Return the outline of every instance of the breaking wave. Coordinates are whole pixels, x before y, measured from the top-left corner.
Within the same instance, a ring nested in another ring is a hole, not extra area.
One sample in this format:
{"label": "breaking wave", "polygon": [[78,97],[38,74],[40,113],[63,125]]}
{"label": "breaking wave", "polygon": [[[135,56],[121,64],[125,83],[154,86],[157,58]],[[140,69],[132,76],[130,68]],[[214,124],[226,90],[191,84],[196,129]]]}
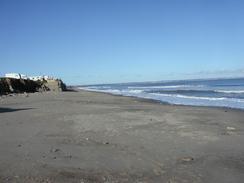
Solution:
{"label": "breaking wave", "polygon": [[236,108],[240,109],[244,109],[244,79],[243,78],[239,79],[226,79],[212,80],[190,81],[183,81],[167,83],[164,82],[153,85],[149,82],[147,83],[131,84],[133,83],[123,84],[99,85],[90,86],[80,88],[86,90],[100,92],[111,93],[117,95],[131,96],[156,100],[173,104],[189,105],[202,106],[214,106]]}

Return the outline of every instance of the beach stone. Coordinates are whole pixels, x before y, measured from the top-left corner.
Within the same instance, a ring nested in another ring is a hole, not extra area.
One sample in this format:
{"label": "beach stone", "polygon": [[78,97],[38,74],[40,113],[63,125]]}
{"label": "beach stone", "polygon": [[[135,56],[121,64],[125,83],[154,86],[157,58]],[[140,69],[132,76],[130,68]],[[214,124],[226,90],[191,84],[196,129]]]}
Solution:
{"label": "beach stone", "polygon": [[184,158],[180,158],[180,161],[184,163],[185,162],[190,162],[194,160],[194,158],[192,157],[182,157]]}
{"label": "beach stone", "polygon": [[29,94],[25,92],[24,91],[24,96],[27,97],[29,97]]}
{"label": "beach stone", "polygon": [[70,159],[74,156],[70,155],[66,155],[68,156],[64,156],[64,158],[69,158]]}
{"label": "beach stone", "polygon": [[157,176],[161,175],[160,170],[156,169],[153,169],[153,173]]}
{"label": "beach stone", "polygon": [[232,131],[237,129],[233,127],[228,127],[230,126],[226,127],[226,129]]}
{"label": "beach stone", "polygon": [[53,148],[55,149],[51,149],[50,152],[59,152],[61,150],[57,148]]}

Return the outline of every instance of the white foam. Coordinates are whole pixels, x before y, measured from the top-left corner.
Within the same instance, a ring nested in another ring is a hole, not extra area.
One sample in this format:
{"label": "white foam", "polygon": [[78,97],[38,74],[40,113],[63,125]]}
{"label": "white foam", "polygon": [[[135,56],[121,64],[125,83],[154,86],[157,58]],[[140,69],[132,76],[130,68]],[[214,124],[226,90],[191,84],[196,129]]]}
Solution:
{"label": "white foam", "polygon": [[142,90],[122,90],[122,92],[126,92],[138,94],[138,93],[142,93],[144,91]]}
{"label": "white foam", "polygon": [[236,94],[234,93],[239,94],[244,93],[244,90],[213,90],[216,92],[227,93],[231,93]]}
{"label": "white foam", "polygon": [[202,106],[213,106],[237,108],[241,108],[244,109],[244,99],[230,98],[222,97],[216,98],[218,97],[203,97],[191,96],[176,94],[171,94],[151,93],[147,93],[142,91],[144,90],[132,90],[128,89],[120,90],[116,89],[100,90],[88,88],[83,88],[81,87],[80,89],[105,93],[109,93],[117,95],[131,96],[150,99],[159,100],[163,102],[167,102],[173,104],[189,105]]}
{"label": "white foam", "polygon": [[128,87],[130,89],[162,89],[166,88],[164,89],[171,88],[181,88],[196,87],[202,87],[205,85],[170,85],[166,86],[148,86],[144,87],[142,86]]}
{"label": "white foam", "polygon": [[228,100],[240,102],[244,102],[244,99],[229,98],[223,97],[204,97],[190,96],[175,94],[165,94],[151,93],[154,95],[169,97],[173,97],[180,98],[188,99],[203,100],[217,101]]}

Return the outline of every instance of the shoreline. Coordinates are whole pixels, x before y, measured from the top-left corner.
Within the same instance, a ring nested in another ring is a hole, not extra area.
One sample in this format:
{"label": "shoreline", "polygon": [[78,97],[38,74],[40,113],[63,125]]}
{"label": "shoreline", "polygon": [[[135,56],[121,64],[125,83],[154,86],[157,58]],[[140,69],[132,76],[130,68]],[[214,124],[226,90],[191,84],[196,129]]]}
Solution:
{"label": "shoreline", "polygon": [[[240,108],[235,108],[224,106],[207,106],[197,105],[179,104],[175,104],[159,100],[156,99],[146,98],[135,96],[128,96],[120,94],[115,94],[107,92],[102,91],[98,91],[86,89],[76,88],[75,87],[70,90],[68,89],[65,91],[61,91],[64,92],[83,92],[81,91],[99,93],[111,95],[112,96],[127,97],[140,100],[141,101],[147,101],[153,103],[164,105],[174,106],[191,107],[209,108],[216,109],[231,110],[242,111],[243,113],[244,109]],[[41,93],[58,92],[56,91],[45,91],[43,92],[30,92],[14,93],[4,94],[0,94],[0,99],[3,98],[16,96],[21,95],[26,95],[28,96],[30,94]]]}
{"label": "shoreline", "polygon": [[244,149],[243,145],[244,135],[244,111],[218,108],[184,106],[161,104],[152,100],[87,91],[79,91],[77,92],[54,92],[29,94],[29,96],[19,95],[15,97],[8,97],[0,101],[0,182],[9,183],[15,182],[26,183],[40,182],[57,183],[82,182],[86,183],[139,182],[155,183],[160,182],[195,182],[199,183],[232,182],[241,183],[244,178],[244,163],[243,159]]}
{"label": "shoreline", "polygon": [[208,108],[219,109],[234,110],[244,112],[244,109],[240,108],[235,108],[223,106],[205,106],[197,105],[193,105],[175,104],[171,103],[162,101],[160,100],[153,99],[140,97],[134,96],[127,96],[120,94],[115,94],[107,92],[99,91],[95,91],[83,89],[76,88],[78,89],[75,90],[80,91],[93,92],[97,93],[101,93],[110,95],[114,96],[127,97],[137,99],[143,101],[147,101],[153,103],[164,105],[174,106],[189,107],[193,107]]}

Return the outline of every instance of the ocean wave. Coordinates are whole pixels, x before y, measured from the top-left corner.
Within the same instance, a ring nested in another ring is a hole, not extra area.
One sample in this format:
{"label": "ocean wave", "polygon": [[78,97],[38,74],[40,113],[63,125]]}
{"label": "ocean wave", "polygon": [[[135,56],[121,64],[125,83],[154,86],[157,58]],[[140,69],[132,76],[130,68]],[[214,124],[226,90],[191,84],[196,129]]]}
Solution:
{"label": "ocean wave", "polygon": [[112,89],[108,90],[110,89],[104,90],[99,89],[92,87],[78,87],[78,89],[89,91],[100,92],[107,93],[116,92],[120,92],[120,90],[116,89]]}
{"label": "ocean wave", "polygon": [[153,93],[149,93],[145,92],[142,90],[133,90],[125,89],[121,90],[117,89],[111,89],[103,90],[93,89],[85,87],[85,88],[80,87],[80,89],[105,93],[109,93],[117,95],[132,96],[136,97],[143,98],[158,100],[163,102],[167,102],[173,104],[189,105],[202,106],[218,106],[236,108],[240,108],[244,109],[244,99],[231,98],[221,97],[204,97],[190,96],[178,94],[171,94]]}
{"label": "ocean wave", "polygon": [[244,95],[244,90],[214,90],[215,92],[222,93],[227,93],[232,94],[230,93],[235,94],[242,94],[243,93]]}
{"label": "ocean wave", "polygon": [[220,97],[235,98],[239,98],[244,99],[244,91],[239,91],[235,90],[231,91],[219,90],[211,90],[207,89],[205,90],[201,89],[197,90],[188,89],[172,90],[163,90],[159,89],[157,90],[153,89],[155,90],[147,90],[144,92],[151,93],[168,94],[177,94],[190,96],[209,97]]}
{"label": "ocean wave", "polygon": [[138,94],[136,93],[142,93],[144,91],[142,90],[138,90],[134,89],[136,90],[122,90],[122,92],[126,92]]}
{"label": "ocean wave", "polygon": [[204,87],[204,85],[169,85],[167,86],[135,86],[131,87],[133,86],[128,87],[128,89],[138,89],[136,88],[141,89],[156,89],[171,88],[181,88],[196,87]]}
{"label": "ocean wave", "polygon": [[174,90],[162,90],[158,89],[160,90],[148,90],[145,92],[150,93],[156,93],[169,94],[173,94],[173,93],[175,94],[182,93],[180,94],[185,93],[218,93],[212,90],[199,90],[201,89],[197,90],[188,89],[184,89],[176,90],[178,89]]}
{"label": "ocean wave", "polygon": [[108,86],[89,86],[91,87],[87,87],[85,88],[96,89],[110,89],[112,87]]}
{"label": "ocean wave", "polygon": [[78,89],[89,91],[99,92],[104,93],[108,93],[121,95],[126,94],[137,94],[143,91],[140,90],[136,90],[132,91],[131,92],[127,90],[111,89],[101,90],[103,89],[95,89],[91,87],[79,87]]}
{"label": "ocean wave", "polygon": [[[190,96],[175,94],[177,95],[173,94],[164,94],[152,93],[153,95],[157,95],[161,96],[170,97],[182,98],[189,99],[193,99],[200,100],[198,99],[203,100],[227,100],[231,98],[221,97],[217,98],[213,97],[204,97]],[[234,99],[233,97],[232,99]],[[239,98],[238,100],[240,100]],[[243,101],[244,103],[244,100]]]}

